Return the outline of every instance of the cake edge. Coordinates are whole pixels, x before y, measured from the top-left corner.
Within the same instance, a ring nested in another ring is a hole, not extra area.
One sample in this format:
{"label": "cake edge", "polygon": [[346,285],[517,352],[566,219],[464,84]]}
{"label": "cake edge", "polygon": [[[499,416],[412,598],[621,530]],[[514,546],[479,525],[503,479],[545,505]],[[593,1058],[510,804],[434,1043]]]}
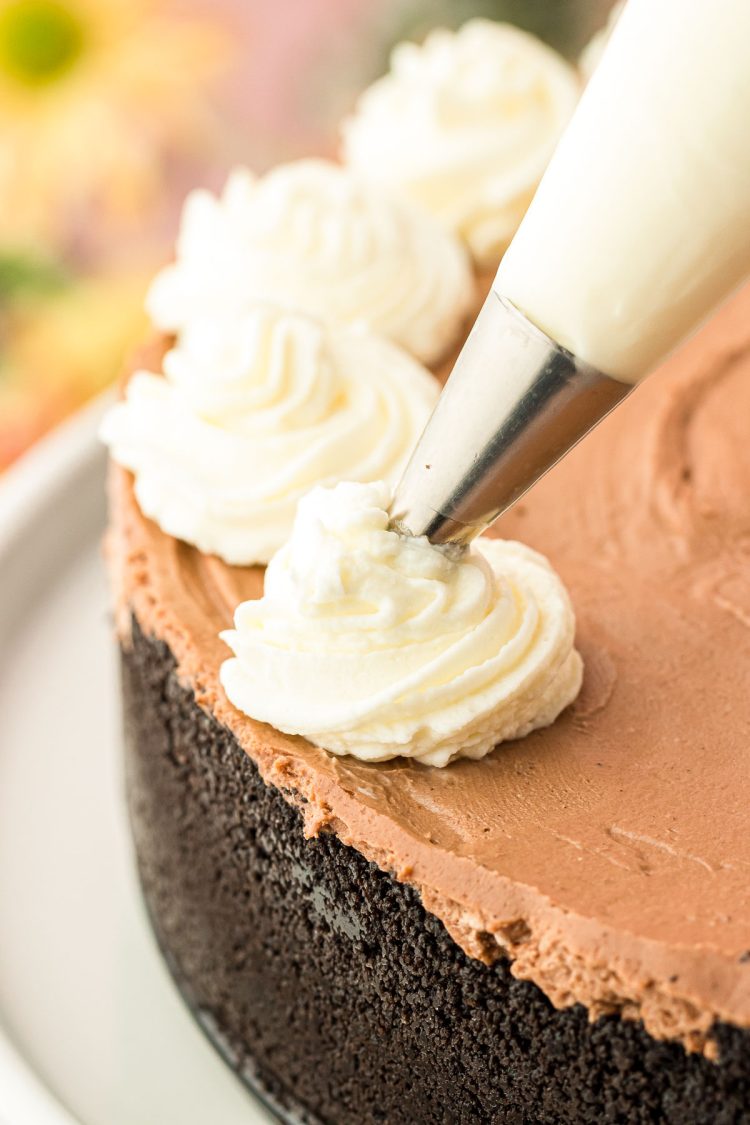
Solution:
{"label": "cake edge", "polygon": [[126,784],[142,887],[156,934],[184,999],[202,1016],[201,1025],[237,1074],[256,1090],[258,1077],[278,1105],[294,1112],[305,1106],[313,1121],[443,1121],[446,1104],[460,1121],[486,1120],[591,1123],[616,1119],[679,1125],[740,1125],[748,1102],[750,1033],[718,1023],[713,1030],[720,1051],[717,1062],[684,1051],[677,1042],[658,1042],[638,1023],[606,1015],[592,1024],[580,1004],[557,1012],[534,983],[514,980],[504,958],[489,967],[463,953],[409,885],[400,884],[330,832],[305,841],[301,814],[275,787],[266,785],[232,733],[196,703],[194,693],[180,682],[169,646],[144,634],[135,620],[131,648],[121,651],[126,739]]}
{"label": "cake edge", "polygon": [[293,750],[305,740],[290,738],[241,714],[228,702],[218,682],[218,669],[203,663],[189,633],[160,593],[158,558],[149,545],[149,534],[162,535],[138,510],[130,474],[112,464],[109,480],[111,522],[105,541],[105,554],[113,590],[116,631],[123,646],[129,643],[131,614],[146,634],[165,642],[176,657],[180,681],[194,693],[200,706],[231,731],[256,764],[265,783],[281,791],[286,801],[301,810],[308,839],[328,830],[398,881],[415,888],[427,910],[441,920],[457,945],[470,956],[489,965],[501,957],[510,958],[514,977],[535,983],[558,1009],[581,1002],[592,1020],[614,1013],[626,1019],[640,1020],[655,1039],[677,1039],[688,1049],[716,1058],[716,1045],[709,1032],[716,1021],[750,1028],[750,1015],[734,992],[736,966],[716,951],[677,949],[631,934],[611,931],[595,919],[582,917],[555,905],[533,887],[522,885],[453,857],[451,864],[441,863],[440,851],[409,835],[402,826],[358,801],[335,782],[336,760],[318,750],[328,761],[329,770],[316,770]]}

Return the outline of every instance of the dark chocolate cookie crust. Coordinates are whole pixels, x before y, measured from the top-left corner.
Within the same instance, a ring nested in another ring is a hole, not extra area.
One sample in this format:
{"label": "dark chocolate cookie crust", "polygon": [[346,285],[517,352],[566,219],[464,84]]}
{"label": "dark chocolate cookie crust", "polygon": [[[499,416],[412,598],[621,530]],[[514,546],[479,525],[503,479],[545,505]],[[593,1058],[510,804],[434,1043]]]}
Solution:
{"label": "dark chocolate cookie crust", "polygon": [[134,620],[132,643],[122,654],[128,800],[143,890],[156,934],[179,986],[209,1035],[248,1085],[261,1089],[282,1119],[343,1125],[498,1122],[516,1125],[585,1125],[589,1123],[712,1125],[750,1124],[750,1032],[717,1024],[718,1063],[685,1052],[679,1044],[654,1041],[639,1024],[608,1016],[590,1024],[582,1006],[556,1012],[536,985],[514,980],[505,961],[488,967],[467,957],[409,887],[398,883],[330,833],[306,841],[299,812],[263,780],[231,734],[198,706],[192,693],[178,682],[172,655],[163,642],[144,636]]}

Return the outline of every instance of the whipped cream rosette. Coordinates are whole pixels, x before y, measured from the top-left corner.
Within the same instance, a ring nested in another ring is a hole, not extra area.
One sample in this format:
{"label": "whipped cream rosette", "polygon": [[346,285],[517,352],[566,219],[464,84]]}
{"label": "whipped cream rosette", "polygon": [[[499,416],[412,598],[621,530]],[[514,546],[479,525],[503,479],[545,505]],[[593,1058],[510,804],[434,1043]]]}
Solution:
{"label": "whipped cream rosette", "polygon": [[331,323],[361,324],[390,338],[428,364],[438,359],[455,340],[475,299],[475,284],[468,256],[459,240],[443,229],[432,216],[403,201],[397,201],[350,170],[322,160],[303,160],[277,167],[260,178],[241,168],[231,175],[219,199],[204,189],[192,192],[185,203],[177,245],[176,261],[158,274],[150,289],[146,306],[157,327],[177,333],[197,317],[243,311],[260,298],[303,309]]}
{"label": "whipped cream rosette", "polygon": [[583,665],[574,647],[575,616],[563,585],[543,556],[516,542],[479,538],[470,551],[456,558],[421,538],[407,538],[389,529],[390,487],[382,483],[317,488],[301,501],[290,540],[273,558],[266,572],[263,598],[238,606],[234,630],[222,635],[236,655],[222,665],[221,680],[229,700],[240,710],[287,733],[303,735],[330,752],[380,762],[400,755],[442,767],[457,757],[481,758],[503,740],[517,738],[550,723],[578,695]]}
{"label": "whipped cream rosette", "polygon": [[349,479],[369,481],[383,477],[395,483],[438,397],[438,383],[417,361],[388,341],[357,329],[329,328],[305,315],[261,304],[242,315],[223,319],[209,318],[191,323],[165,358],[163,375],[139,370],[129,379],[124,398],[105,418],[102,434],[114,460],[134,473],[138,506],[167,533],[234,564],[266,563],[290,533],[298,499],[316,484]]}
{"label": "whipped cream rosette", "polygon": [[580,85],[576,72],[555,51],[531,35],[512,26],[476,18],[456,32],[440,29],[430,31],[423,44],[401,43],[393,50],[390,71],[362,94],[355,112],[343,126],[343,155],[350,166],[374,182],[411,198],[464,238],[481,267],[495,266],[520,222],[562,132],[576,106]]}

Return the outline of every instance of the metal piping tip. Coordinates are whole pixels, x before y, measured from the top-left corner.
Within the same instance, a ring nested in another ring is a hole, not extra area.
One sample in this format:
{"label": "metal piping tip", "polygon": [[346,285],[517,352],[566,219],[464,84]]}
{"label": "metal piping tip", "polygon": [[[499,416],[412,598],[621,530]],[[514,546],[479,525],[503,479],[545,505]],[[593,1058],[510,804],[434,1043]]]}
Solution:
{"label": "metal piping tip", "polygon": [[491,290],[399,483],[391,509],[391,526],[403,533],[427,538],[437,545],[466,546],[512,504],[626,396],[633,387],[605,375],[576,357],[534,326],[510,301]]}

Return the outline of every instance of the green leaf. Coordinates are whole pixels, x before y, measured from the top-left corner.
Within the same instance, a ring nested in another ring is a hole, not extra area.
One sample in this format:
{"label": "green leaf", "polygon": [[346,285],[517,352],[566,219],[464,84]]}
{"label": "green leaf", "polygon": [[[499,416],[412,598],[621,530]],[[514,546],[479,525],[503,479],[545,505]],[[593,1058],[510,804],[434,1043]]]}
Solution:
{"label": "green leaf", "polygon": [[63,267],[57,263],[27,254],[0,251],[0,308],[5,307],[17,299],[54,294],[65,288],[69,280]]}

